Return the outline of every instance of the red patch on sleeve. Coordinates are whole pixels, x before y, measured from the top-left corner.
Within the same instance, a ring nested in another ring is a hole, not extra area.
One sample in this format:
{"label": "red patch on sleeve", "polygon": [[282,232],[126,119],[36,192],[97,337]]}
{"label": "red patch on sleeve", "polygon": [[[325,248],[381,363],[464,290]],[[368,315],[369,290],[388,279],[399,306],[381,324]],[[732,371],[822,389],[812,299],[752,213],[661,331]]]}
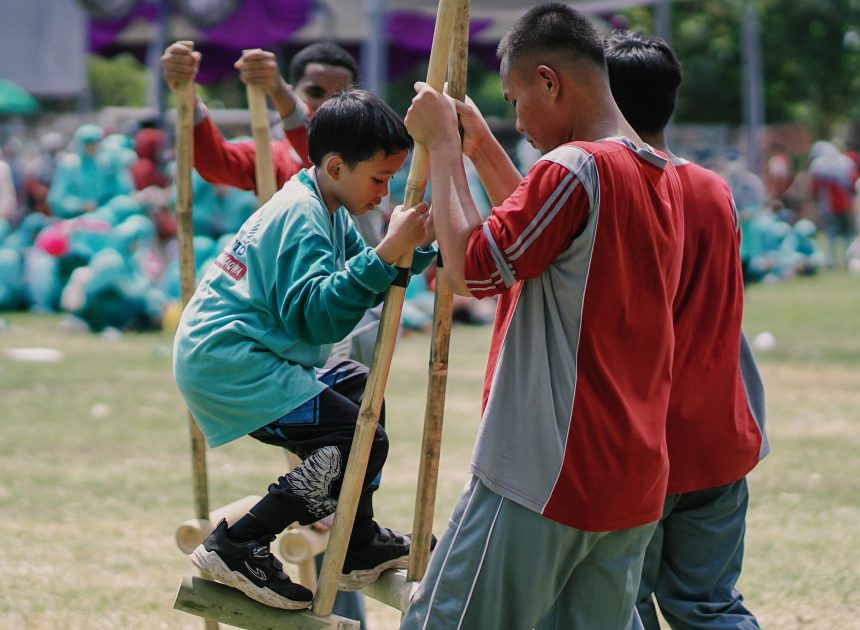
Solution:
{"label": "red patch on sleeve", "polygon": [[222,252],[215,261],[215,265],[220,268],[235,280],[240,280],[245,274],[247,270],[247,266],[233,256],[226,252]]}

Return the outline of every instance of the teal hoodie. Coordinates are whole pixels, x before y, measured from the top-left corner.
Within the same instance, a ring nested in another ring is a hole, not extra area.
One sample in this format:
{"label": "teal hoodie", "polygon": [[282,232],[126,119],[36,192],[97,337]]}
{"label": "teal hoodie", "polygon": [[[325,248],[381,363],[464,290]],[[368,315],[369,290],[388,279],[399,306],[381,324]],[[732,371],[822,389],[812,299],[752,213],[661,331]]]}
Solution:
{"label": "teal hoodie", "polygon": [[[222,445],[270,423],[318,395],[326,386],[318,380],[316,370],[325,364],[333,344],[345,338],[369,308],[379,303],[398,272],[363,243],[343,206],[332,214],[325,207],[312,170],[302,170],[247,220],[205,274],[181,318],[174,342],[174,373],[177,385],[210,446]],[[413,272],[420,272],[434,260],[434,249],[417,249],[413,261]]]}

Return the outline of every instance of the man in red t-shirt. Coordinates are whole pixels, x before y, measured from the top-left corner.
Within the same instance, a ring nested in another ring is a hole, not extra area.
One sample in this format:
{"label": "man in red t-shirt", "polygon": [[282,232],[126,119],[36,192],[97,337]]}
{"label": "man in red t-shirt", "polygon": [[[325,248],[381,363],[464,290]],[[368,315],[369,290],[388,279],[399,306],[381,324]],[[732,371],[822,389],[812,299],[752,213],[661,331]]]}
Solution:
{"label": "man in red t-shirt", "polygon": [[435,228],[449,278],[456,293],[480,297],[500,295],[484,385],[482,421],[470,469],[473,477],[434,553],[426,575],[403,622],[402,628],[627,628],[632,615],[645,547],[661,514],[668,473],[665,432],[673,347],[672,307],[681,267],[682,227],[680,182],[673,166],[662,156],[645,146],[623,118],[611,96],[600,37],[588,19],[565,4],[547,2],[521,16],[499,46],[502,88],[517,112],[517,127],[543,155],[523,179],[472,105],[458,103],[464,133],[463,151],[470,156],[495,207],[484,222],[470,196],[463,165],[454,103],[422,83],[406,119],[407,129],[429,152]]}
{"label": "man in red t-shirt", "polygon": [[644,141],[670,156],[678,171],[684,192],[684,249],[681,276],[674,308],[675,351],[666,432],[670,469],[664,512],[646,553],[637,607],[645,628],[656,630],[660,627],[651,595],[672,627],[715,628],[759,628],[755,617],[745,607],[735,585],[741,569],[748,494],[745,476],[768,451],[763,429],[763,389],[748,346],[742,336],[743,283],[739,250],[740,233],[737,214],[727,182],[714,173],[670,154],[663,132],[673,112],[682,69],[671,49],[663,40],[629,32],[617,32],[604,41],[613,96],[624,115]]}
{"label": "man in red t-shirt", "polygon": [[[303,167],[308,167],[306,121],[318,107],[334,93],[348,88],[357,81],[358,69],[355,60],[346,50],[333,43],[318,43],[300,50],[291,62],[291,75],[295,88],[281,76],[275,55],[269,51],[256,50],[243,53],[235,65],[244,84],[261,86],[277,110],[283,121],[287,139],[272,142],[272,156],[275,172],[276,184],[279,188]],[[228,144],[212,121],[204,104],[198,95],[195,113],[194,144],[194,166],[205,180],[246,190],[256,190],[253,141]],[[169,85],[195,79],[202,56],[178,42],[167,47],[161,61],[165,80]]]}

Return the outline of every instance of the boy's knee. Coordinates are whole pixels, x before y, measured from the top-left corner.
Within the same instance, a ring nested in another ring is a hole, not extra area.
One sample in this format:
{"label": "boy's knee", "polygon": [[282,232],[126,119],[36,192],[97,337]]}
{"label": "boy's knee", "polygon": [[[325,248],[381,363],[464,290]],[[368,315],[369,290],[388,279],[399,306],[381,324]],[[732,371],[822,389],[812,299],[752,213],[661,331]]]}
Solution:
{"label": "boy's knee", "polygon": [[380,466],[386,461],[389,450],[389,440],[383,427],[377,426],[376,431],[371,449],[370,460]]}

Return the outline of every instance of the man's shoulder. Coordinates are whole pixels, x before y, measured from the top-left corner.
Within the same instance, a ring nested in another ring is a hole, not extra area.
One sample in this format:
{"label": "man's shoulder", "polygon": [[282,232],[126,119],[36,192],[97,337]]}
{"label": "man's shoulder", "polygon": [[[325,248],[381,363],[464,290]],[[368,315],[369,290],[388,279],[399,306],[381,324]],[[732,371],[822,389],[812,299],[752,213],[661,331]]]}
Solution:
{"label": "man's shoulder", "polygon": [[582,176],[583,172],[596,166],[592,153],[586,148],[577,143],[571,142],[560,146],[544,154],[534,165],[531,172],[556,172],[562,176],[566,176],[569,172],[576,176]]}
{"label": "man's shoulder", "polygon": [[730,193],[730,188],[727,182],[721,175],[694,162],[685,160],[681,160],[675,164],[681,179],[682,185],[685,191],[701,190],[704,187],[711,190],[718,190],[722,192]]}

